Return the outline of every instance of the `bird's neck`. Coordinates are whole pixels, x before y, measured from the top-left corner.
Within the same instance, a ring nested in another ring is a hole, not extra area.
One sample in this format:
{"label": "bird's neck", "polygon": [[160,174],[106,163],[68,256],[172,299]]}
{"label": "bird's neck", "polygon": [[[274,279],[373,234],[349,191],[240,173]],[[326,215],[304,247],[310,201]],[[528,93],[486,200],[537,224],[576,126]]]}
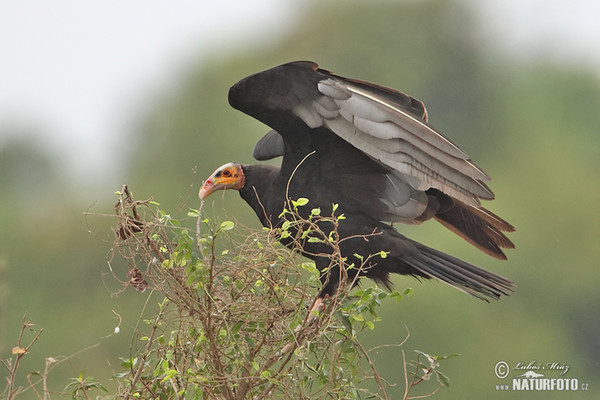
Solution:
{"label": "bird's neck", "polygon": [[242,166],[245,177],[245,185],[239,191],[240,195],[253,209],[261,222],[263,226],[270,227],[276,225],[284,203],[285,196],[278,181],[280,169],[281,168],[269,165],[246,165]]}

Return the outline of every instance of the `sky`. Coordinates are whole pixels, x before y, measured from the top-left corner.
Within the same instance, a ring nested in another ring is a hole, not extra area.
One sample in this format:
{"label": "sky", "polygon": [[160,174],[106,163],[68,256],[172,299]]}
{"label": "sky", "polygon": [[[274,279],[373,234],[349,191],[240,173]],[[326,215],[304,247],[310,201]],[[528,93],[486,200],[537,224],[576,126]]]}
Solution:
{"label": "sky", "polygon": [[77,175],[78,166],[86,165],[85,171],[104,171],[111,143],[132,128],[134,120],[139,117],[146,98],[160,92],[173,83],[188,64],[213,54],[231,51],[257,37],[285,29],[298,7],[288,0],[263,0],[254,2],[235,0],[207,1],[203,0],[175,1],[139,0],[105,1],[93,0],[28,0],[22,1],[1,2],[0,26],[0,147],[5,140],[8,132],[43,134],[38,139],[65,161],[66,168]]}
{"label": "sky", "polygon": [[556,62],[572,66],[589,65],[600,74],[600,24],[598,20],[600,13],[600,2],[593,0],[483,0],[463,0],[463,2],[471,4],[479,19],[479,27],[495,44],[514,55],[526,59],[546,57]]}
{"label": "sky", "polygon": [[[87,178],[76,171],[107,171],[111,143],[128,132],[140,116],[146,98],[172,85],[189,64],[217,54],[226,54],[273,33],[285,33],[309,2],[297,0],[194,0],[163,1],[159,0],[86,1],[74,0],[28,0],[24,1],[3,1],[0,16],[0,147],[6,142],[8,132],[38,132],[37,139],[65,160],[64,168],[76,179]],[[542,56],[560,63],[591,66],[600,73],[600,25],[597,20],[600,13],[600,3],[595,0],[461,0],[474,8],[482,40],[501,46],[502,50],[527,60]]]}

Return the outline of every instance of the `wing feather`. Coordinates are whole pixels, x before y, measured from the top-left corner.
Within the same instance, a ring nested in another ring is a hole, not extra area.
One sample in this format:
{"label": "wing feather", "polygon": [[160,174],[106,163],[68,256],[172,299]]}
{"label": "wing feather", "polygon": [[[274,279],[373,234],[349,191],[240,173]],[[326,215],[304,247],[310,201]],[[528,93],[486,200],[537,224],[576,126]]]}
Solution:
{"label": "wing feather", "polygon": [[481,197],[471,191],[467,188],[461,186],[447,177],[449,171],[445,171],[447,175],[441,175],[406,153],[390,153],[379,148],[375,143],[378,139],[363,132],[344,118],[335,118],[326,122],[327,127],[351,144],[396,172],[416,178],[409,182],[415,189],[424,190],[434,187],[441,191],[470,205],[477,206],[481,205],[478,199]]}
{"label": "wing feather", "polygon": [[454,157],[427,142],[412,134],[407,130],[389,121],[381,122],[376,122],[355,116],[354,121],[354,125],[363,132],[368,132],[373,136],[381,140],[381,149],[387,149],[391,152],[401,152],[408,144],[416,152],[424,153],[435,159],[472,178],[482,180],[489,180],[489,176],[476,166],[467,160]]}
{"label": "wing feather", "polygon": [[[407,175],[412,177],[411,183],[415,189],[424,190],[433,187],[465,203],[477,207],[481,204],[479,199],[493,199],[494,195],[484,182],[490,180],[489,176],[470,160],[468,155],[425,121],[398,106],[406,99],[406,95],[374,85],[373,90],[369,91],[369,84],[365,82],[356,83],[330,74],[318,83],[319,96],[304,100],[293,108],[292,112],[312,128],[324,126],[372,158],[401,175]],[[402,96],[395,101],[393,95]],[[423,107],[423,119],[427,115]]]}
{"label": "wing feather", "polygon": [[268,160],[272,159],[276,157],[283,156],[284,152],[284,144],[283,139],[279,133],[275,130],[271,130],[260,139],[256,144],[253,150],[253,157],[260,161]]}
{"label": "wing feather", "polygon": [[435,130],[425,122],[415,117],[409,113],[380,98],[366,92],[350,86],[349,89],[358,100],[357,103],[361,103],[367,99],[374,104],[380,105],[387,110],[386,114],[391,121],[409,130],[424,140],[445,151],[459,158],[467,159],[468,155],[462,150],[443,135]]}

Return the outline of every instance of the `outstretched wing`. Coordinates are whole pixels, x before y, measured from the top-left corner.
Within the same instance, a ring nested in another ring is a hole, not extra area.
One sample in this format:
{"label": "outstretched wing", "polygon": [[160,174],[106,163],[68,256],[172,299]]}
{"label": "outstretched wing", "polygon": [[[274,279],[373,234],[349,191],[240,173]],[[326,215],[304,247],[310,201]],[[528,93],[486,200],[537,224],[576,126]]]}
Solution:
{"label": "outstretched wing", "polygon": [[384,167],[381,171],[367,173],[359,167],[338,177],[339,182],[331,182],[337,194],[342,196],[349,205],[354,200],[356,208],[379,220],[409,223],[418,223],[433,216],[450,229],[493,257],[506,258],[500,248],[514,247],[502,232],[515,230],[510,224],[481,207],[480,200],[495,198],[485,183],[491,179],[471,160],[467,154],[427,122],[427,112],[422,102],[401,92],[368,82],[341,77],[320,68],[315,63],[303,61],[284,64],[245,78],[233,86],[229,93],[229,104],[275,129],[259,140],[253,152],[257,159],[269,159],[293,151],[304,154],[314,150],[334,155],[351,154],[341,147],[333,148],[329,135],[338,137],[359,151],[355,161],[358,165],[378,164]]}
{"label": "outstretched wing", "polygon": [[374,84],[344,78],[322,72],[325,78],[317,84],[319,95],[315,98],[298,105],[291,111],[311,127],[325,126],[342,138],[392,170],[395,174],[404,179],[416,189],[423,190],[433,187],[452,197],[472,206],[480,206],[480,199],[493,199],[494,195],[484,182],[490,180],[489,176],[471,161],[467,154],[443,135],[428,124],[425,119],[418,118],[403,107],[406,95]]}
{"label": "outstretched wing", "polygon": [[[246,104],[239,104],[239,90],[235,96],[235,85],[230,94],[230,101],[233,106],[262,120],[273,127],[273,120],[277,119],[277,111],[291,113],[300,119],[311,128],[325,127],[370,157],[391,170],[393,174],[420,191],[434,188],[464,203],[475,207],[480,206],[480,199],[493,199],[494,195],[485,183],[491,178],[473,162],[466,153],[428,123],[425,108],[421,102],[403,93],[371,83],[341,77],[320,68],[313,62],[295,62],[282,65],[246,78],[236,85],[246,88],[255,83],[251,92],[255,99],[245,98]],[[263,140],[269,139],[268,145],[277,134],[271,131]],[[258,105],[260,99],[262,110],[253,112]],[[258,142],[255,153],[263,146]],[[268,157],[276,156],[268,151]],[[281,148],[279,144],[270,148]]]}

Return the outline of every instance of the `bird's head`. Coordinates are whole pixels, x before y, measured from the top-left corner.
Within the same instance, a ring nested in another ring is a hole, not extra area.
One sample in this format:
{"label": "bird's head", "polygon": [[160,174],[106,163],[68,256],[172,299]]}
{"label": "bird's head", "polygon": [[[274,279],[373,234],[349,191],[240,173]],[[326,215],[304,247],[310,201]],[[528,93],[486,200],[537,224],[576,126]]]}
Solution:
{"label": "bird's head", "polygon": [[199,192],[200,199],[203,200],[212,193],[219,190],[233,189],[238,190],[244,186],[245,182],[245,178],[241,164],[230,162],[216,169],[214,173],[206,179],[202,187]]}

